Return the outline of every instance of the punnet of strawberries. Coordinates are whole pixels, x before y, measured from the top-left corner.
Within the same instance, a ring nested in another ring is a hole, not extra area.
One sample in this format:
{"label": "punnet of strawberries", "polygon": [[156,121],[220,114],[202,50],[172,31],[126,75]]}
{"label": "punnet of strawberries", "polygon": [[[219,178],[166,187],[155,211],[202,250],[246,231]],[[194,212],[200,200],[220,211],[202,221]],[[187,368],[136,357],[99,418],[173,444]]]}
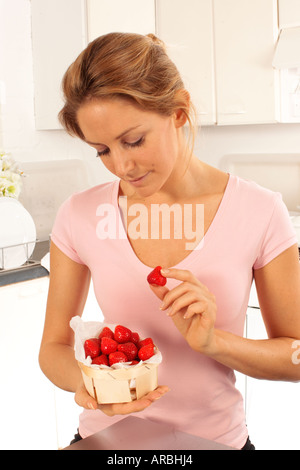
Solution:
{"label": "punnet of strawberries", "polygon": [[151,337],[141,339],[138,332],[133,332],[128,328],[122,325],[118,325],[113,329],[106,326],[101,329],[100,333],[96,337],[92,337],[85,340],[84,344],[85,358],[91,357],[93,365],[104,365],[110,367],[114,364],[119,363],[129,363],[129,365],[135,365],[142,361],[144,362],[156,354],[156,347]]}

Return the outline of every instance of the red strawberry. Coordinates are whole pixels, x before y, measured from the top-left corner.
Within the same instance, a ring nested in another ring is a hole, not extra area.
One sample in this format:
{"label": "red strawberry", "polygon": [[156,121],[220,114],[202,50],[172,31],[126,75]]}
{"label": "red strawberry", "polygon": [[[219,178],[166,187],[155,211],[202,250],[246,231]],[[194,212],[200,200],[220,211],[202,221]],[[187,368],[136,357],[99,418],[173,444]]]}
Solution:
{"label": "red strawberry", "polygon": [[108,359],[107,355],[103,354],[97,357],[92,360],[92,364],[103,365],[109,366],[108,365]]}
{"label": "red strawberry", "polygon": [[132,332],[131,339],[131,340],[134,344],[138,345],[139,341],[140,338],[138,333],[136,332]]}
{"label": "red strawberry", "polygon": [[150,358],[154,355],[154,345],[150,343],[144,346],[139,350],[138,355],[139,359],[143,361],[144,361]]}
{"label": "red strawberry", "polygon": [[93,359],[94,358],[98,356],[99,356],[100,352],[101,352],[100,345],[98,338],[89,338],[91,339],[87,339],[84,344],[84,347],[86,358],[89,356]]}
{"label": "red strawberry", "polygon": [[121,325],[117,325],[115,328],[114,339],[116,341],[119,343],[125,343],[131,341],[131,337],[132,333],[131,330]]}
{"label": "red strawberry", "polygon": [[104,327],[100,333],[99,335],[99,339],[104,338],[102,337],[107,337],[112,339],[114,338],[114,334],[112,330],[110,328],[106,327]]}
{"label": "red strawberry", "polygon": [[154,344],[152,338],[148,337],[149,338],[146,338],[140,341],[138,345],[138,347],[139,349],[144,346],[148,344]]}
{"label": "red strawberry", "polygon": [[110,338],[104,337],[101,341],[101,352],[104,354],[109,355],[109,354],[114,352],[117,351],[118,344],[115,340]]}
{"label": "red strawberry", "polygon": [[137,355],[138,349],[136,345],[132,342],[129,342],[125,343],[119,344],[117,350],[123,352],[127,357],[129,362],[135,359]]}
{"label": "red strawberry", "polygon": [[154,285],[163,286],[166,284],[167,280],[161,273],[162,266],[158,266],[147,276],[147,280],[149,284]]}
{"label": "red strawberry", "polygon": [[138,360],[134,360],[132,361],[131,361],[130,365],[134,365],[139,364],[139,361]]}
{"label": "red strawberry", "polygon": [[127,357],[124,353],[120,351],[117,351],[110,354],[109,355],[109,365],[111,366],[116,363],[124,362],[128,362],[128,358]]}

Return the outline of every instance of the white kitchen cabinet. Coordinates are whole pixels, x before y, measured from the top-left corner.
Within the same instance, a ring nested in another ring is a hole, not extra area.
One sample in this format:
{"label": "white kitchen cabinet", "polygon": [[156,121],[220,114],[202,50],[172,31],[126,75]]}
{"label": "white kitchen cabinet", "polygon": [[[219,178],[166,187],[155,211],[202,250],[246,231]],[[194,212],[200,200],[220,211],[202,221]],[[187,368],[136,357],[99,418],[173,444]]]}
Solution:
{"label": "white kitchen cabinet", "polygon": [[[56,387],[55,388],[54,392],[55,396],[55,410],[57,430],[57,440],[58,448],[61,449],[67,447],[72,439],[77,430],[79,423],[79,414],[83,411],[75,402],[74,397],[74,393],[67,392]],[[82,317],[84,321],[95,321],[102,322],[104,318],[96,299],[94,292],[93,284],[91,281],[91,288],[90,286],[88,297],[85,305],[84,312]]]}
{"label": "white kitchen cabinet", "polygon": [[126,0],[74,0],[31,0],[33,61],[35,106],[35,117],[36,129],[40,130],[51,129],[62,129],[57,116],[63,105],[61,90],[61,83],[66,70],[90,41],[103,34],[114,31],[125,31],[146,34],[155,32],[155,0]]}
{"label": "white kitchen cabinet", "polygon": [[273,56],[278,35],[277,0],[190,0],[187,5],[178,0],[110,0],[32,0],[32,30],[36,125],[38,129],[53,129],[60,128],[57,115],[62,106],[60,86],[63,75],[67,68],[88,42],[103,34],[114,31],[125,31],[145,34],[154,32],[166,42],[169,54],[176,64],[190,93],[198,114],[198,123],[203,125],[252,124],[277,122],[280,118],[279,72],[272,67]]}
{"label": "white kitchen cabinet", "polygon": [[61,82],[64,74],[68,67],[76,58],[86,45],[85,0],[31,0],[32,26],[33,65],[34,81],[35,109],[35,117],[36,129],[40,130],[47,129],[61,129],[57,116],[63,105],[61,94]]}
{"label": "white kitchen cabinet", "polygon": [[157,0],[157,34],[166,44],[169,55],[176,65],[180,72],[186,87],[196,108],[198,117],[198,123],[204,125],[216,124],[215,83],[213,37],[213,0],[190,0],[187,5],[180,0]]}
{"label": "white kitchen cabinet", "polygon": [[300,26],[300,4],[299,0],[278,0],[279,16],[279,25],[280,29],[292,27]]}
{"label": "white kitchen cabinet", "polygon": [[[41,370],[38,361],[39,350],[42,337],[48,292],[49,277],[42,278],[0,287],[0,319],[1,323],[0,336],[1,383],[0,392],[0,414],[1,418],[0,435],[0,450],[56,450],[68,446],[77,430],[79,422],[79,415],[82,410],[74,401],[74,394],[62,390],[54,386],[45,376]],[[95,298],[93,286],[91,286],[83,314],[84,321],[103,321],[103,315]]]}
{"label": "white kitchen cabinet", "polygon": [[87,0],[87,13],[88,35],[89,42],[104,34],[112,32],[128,32],[142,34],[155,33],[155,0],[126,0]]}
{"label": "white kitchen cabinet", "polygon": [[0,316],[1,320],[0,341],[1,374],[0,403],[1,410],[0,443],[1,449],[14,450],[32,450],[57,449],[57,442],[54,395],[54,387],[41,372],[38,361],[38,356],[43,329],[48,287],[48,277],[38,279],[0,287]]}
{"label": "white kitchen cabinet", "polygon": [[[250,438],[258,450],[300,450],[299,424],[300,420],[300,409],[299,405],[300,387],[300,383],[279,382],[263,380],[259,380],[247,377],[246,382],[246,412],[247,422]],[[260,311],[259,309],[249,308],[247,315],[247,337],[253,339],[266,339],[267,335]],[[295,350],[291,350],[291,361],[292,355]]]}
{"label": "white kitchen cabinet", "polygon": [[272,67],[274,50],[278,35],[277,16],[277,0],[214,0],[214,20],[215,42],[217,117],[217,123],[221,125],[232,124],[273,123],[279,119],[279,93],[277,72]]}
{"label": "white kitchen cabinet", "polygon": [[[194,0],[185,5],[179,0],[157,0],[157,34],[169,45],[169,54],[176,64],[197,108],[199,124],[208,125],[215,124],[224,125],[268,123],[277,122],[279,118],[279,85],[278,72],[272,68],[272,61],[278,34],[277,11],[277,0]],[[180,17],[180,29],[177,25]]]}

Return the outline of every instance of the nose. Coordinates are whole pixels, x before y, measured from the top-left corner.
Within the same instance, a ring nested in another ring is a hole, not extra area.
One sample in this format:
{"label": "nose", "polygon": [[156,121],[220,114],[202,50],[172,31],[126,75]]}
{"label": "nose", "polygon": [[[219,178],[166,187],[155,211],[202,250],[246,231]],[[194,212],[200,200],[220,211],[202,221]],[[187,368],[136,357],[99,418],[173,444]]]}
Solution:
{"label": "nose", "polygon": [[135,163],[133,159],[132,159],[130,155],[128,155],[126,151],[120,152],[114,152],[113,157],[112,155],[115,173],[116,175],[122,179],[123,179],[133,171],[135,167]]}

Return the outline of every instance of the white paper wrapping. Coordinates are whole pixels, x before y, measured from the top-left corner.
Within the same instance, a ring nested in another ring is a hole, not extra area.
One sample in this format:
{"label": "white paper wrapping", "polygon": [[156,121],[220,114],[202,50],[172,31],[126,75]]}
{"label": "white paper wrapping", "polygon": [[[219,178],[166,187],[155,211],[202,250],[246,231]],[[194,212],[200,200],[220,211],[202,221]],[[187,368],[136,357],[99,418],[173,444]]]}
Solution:
{"label": "white paper wrapping", "polygon": [[[74,347],[76,360],[90,367],[97,369],[107,369],[111,368],[105,365],[98,365],[92,364],[92,359],[89,357],[85,358],[84,344],[87,339],[95,337],[98,337],[101,331],[104,327],[109,327],[113,332],[116,325],[99,322],[92,321],[84,322],[80,316],[74,316],[70,322],[70,326],[73,330],[75,335],[75,342]],[[156,348],[157,350],[154,356],[143,363],[147,363],[158,364],[162,362],[162,355],[160,351]],[[138,365],[130,365],[131,362],[114,364],[111,367],[114,369],[139,367],[144,361],[140,361]]]}

